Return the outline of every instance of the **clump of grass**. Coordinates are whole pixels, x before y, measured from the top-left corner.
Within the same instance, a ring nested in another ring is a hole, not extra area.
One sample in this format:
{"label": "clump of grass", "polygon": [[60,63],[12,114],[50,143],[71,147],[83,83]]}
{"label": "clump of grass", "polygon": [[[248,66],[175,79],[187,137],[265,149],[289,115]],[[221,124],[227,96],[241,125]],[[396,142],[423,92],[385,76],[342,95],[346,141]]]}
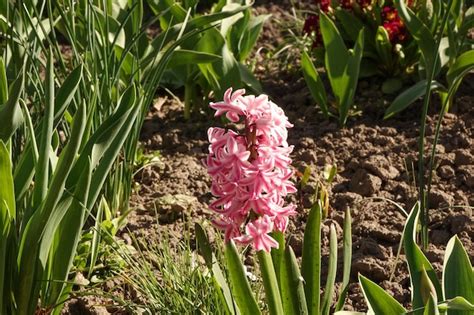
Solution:
{"label": "clump of grass", "polygon": [[222,307],[218,289],[213,282],[212,278],[199,255],[192,245],[194,241],[191,233],[188,229],[182,233],[182,238],[178,240],[167,229],[161,229],[142,239],[134,238],[135,252],[122,249],[120,254],[128,266],[120,274],[121,279],[128,285],[137,292],[138,301],[133,304],[128,303],[127,308],[133,312],[138,311],[147,314],[221,314]]}

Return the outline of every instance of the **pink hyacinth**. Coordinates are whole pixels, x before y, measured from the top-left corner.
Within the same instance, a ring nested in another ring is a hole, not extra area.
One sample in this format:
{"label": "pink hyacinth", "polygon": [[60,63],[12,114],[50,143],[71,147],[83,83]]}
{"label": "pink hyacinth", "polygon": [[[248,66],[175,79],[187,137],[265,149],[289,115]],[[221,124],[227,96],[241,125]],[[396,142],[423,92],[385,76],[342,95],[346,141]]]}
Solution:
{"label": "pink hyacinth", "polygon": [[241,123],[243,127],[241,132],[219,128],[209,128],[208,133],[209,143],[209,154],[204,162],[212,179],[211,193],[218,198],[209,206],[217,215],[213,222],[216,226],[224,231],[226,242],[232,239],[240,243],[252,243],[256,250],[264,250],[268,252],[279,244],[268,234],[273,231],[285,232],[288,224],[288,217],[295,214],[295,204],[285,205],[284,197],[297,191],[290,179],[294,172],[290,169],[291,160],[289,156],[294,147],[287,144],[288,129],[292,127],[282,109],[268,99],[266,95],[245,95],[244,89],[233,92],[230,87],[225,93],[223,102],[211,103],[210,107],[216,110],[215,116],[225,115],[232,123]]}

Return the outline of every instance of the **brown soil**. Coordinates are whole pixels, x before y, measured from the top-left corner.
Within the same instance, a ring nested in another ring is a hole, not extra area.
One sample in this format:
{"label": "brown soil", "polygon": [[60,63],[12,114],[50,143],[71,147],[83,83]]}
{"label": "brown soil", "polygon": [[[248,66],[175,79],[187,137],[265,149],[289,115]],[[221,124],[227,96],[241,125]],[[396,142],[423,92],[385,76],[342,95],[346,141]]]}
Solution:
{"label": "brown soil", "polygon": [[[281,59],[268,59],[268,53],[282,46],[284,34],[278,26],[289,21],[289,3],[257,3],[256,12],[273,14],[272,20],[266,24],[259,46],[263,48],[255,57],[256,71],[265,91],[275,103],[282,107],[295,127],[289,131],[289,143],[295,146],[293,155],[294,167],[301,171],[309,165],[313,174],[320,174],[326,164],[337,164],[338,172],[329,189],[331,211],[323,226],[324,245],[327,249],[329,226],[334,223],[341,240],[343,213],[348,206],[352,214],[353,248],[352,279],[345,309],[367,310],[357,283],[357,273],[365,275],[389,291],[399,302],[410,306],[409,277],[402,254],[399,262],[395,260],[405,219],[404,215],[393,205],[382,198],[394,201],[409,211],[418,197],[414,181],[417,172],[417,144],[419,133],[420,103],[392,119],[385,121],[381,118],[390,100],[380,92],[380,85],[376,80],[360,82],[356,102],[363,111],[362,116],[351,119],[346,128],[339,128],[336,122],[325,120],[316,108],[303,79],[297,68],[297,56],[289,56],[289,65],[282,69]],[[201,161],[207,154],[207,128],[220,122],[210,119],[195,118],[190,122],[184,122],[181,104],[171,97],[163,96],[156,101],[143,127],[142,140],[147,152],[158,150],[161,154],[160,163],[146,167],[136,177],[141,189],[133,196],[132,204],[136,209],[130,217],[128,227],[139,237],[148,235],[156,223],[155,208],[159,223],[179,238],[184,222],[208,220],[212,215],[207,206],[212,197],[209,191],[210,179]],[[432,190],[429,196],[430,214],[430,245],[426,254],[437,270],[441,271],[445,245],[451,236],[457,234],[474,262],[474,229],[471,206],[474,206],[474,148],[473,144],[474,122],[474,82],[471,75],[458,93],[455,104],[443,121],[440,140],[438,144]],[[299,214],[290,225],[291,243],[297,256],[301,255],[302,239],[308,210],[300,206]],[[428,119],[427,136],[427,149],[433,140],[438,108],[435,101]],[[303,192],[303,205],[308,208],[313,191],[310,187]]]}

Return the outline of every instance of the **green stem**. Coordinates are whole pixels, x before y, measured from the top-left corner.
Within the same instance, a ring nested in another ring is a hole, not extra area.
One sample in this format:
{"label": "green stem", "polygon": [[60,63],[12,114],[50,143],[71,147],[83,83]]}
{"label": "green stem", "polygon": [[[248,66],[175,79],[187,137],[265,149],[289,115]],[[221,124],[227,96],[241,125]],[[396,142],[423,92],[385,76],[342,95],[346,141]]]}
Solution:
{"label": "green stem", "polygon": [[266,295],[269,307],[270,315],[283,315],[284,313],[275,271],[273,265],[272,261],[271,256],[268,252],[262,250],[257,252],[257,254],[259,261]]}
{"label": "green stem", "polygon": [[[428,219],[429,221],[428,204],[426,198],[424,166],[424,151],[426,124],[426,120],[430,101],[431,89],[431,83],[434,77],[435,77],[436,67],[439,61],[439,54],[435,54],[433,65],[427,65],[431,71],[428,73],[427,80],[427,85],[423,104],[423,108],[420,126],[419,149],[418,165],[419,187],[420,212],[420,220],[422,228],[421,234],[422,240],[422,246],[425,250],[428,246]],[[439,50],[441,40],[446,23],[449,16],[450,9],[453,2],[452,0],[448,2],[441,26],[436,37],[436,52],[440,51]]]}

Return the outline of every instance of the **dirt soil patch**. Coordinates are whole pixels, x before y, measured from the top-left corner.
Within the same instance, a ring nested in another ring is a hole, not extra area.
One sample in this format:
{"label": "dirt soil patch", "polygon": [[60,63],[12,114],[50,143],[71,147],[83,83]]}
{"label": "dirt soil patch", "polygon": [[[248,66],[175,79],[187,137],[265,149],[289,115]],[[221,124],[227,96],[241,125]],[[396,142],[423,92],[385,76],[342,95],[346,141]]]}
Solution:
{"label": "dirt soil patch", "polygon": [[[408,272],[402,258],[396,262],[396,256],[405,219],[401,211],[385,199],[393,200],[409,212],[416,200],[417,193],[414,181],[417,170],[417,144],[419,133],[420,103],[392,119],[383,122],[383,113],[389,102],[381,92],[377,80],[360,82],[356,102],[363,111],[363,115],[350,120],[346,128],[339,128],[336,122],[325,120],[318,111],[298,70],[297,57],[287,59],[294,65],[282,67],[281,60],[266,58],[269,52],[281,46],[285,35],[278,26],[291,21],[288,3],[256,3],[256,12],[273,14],[272,20],[266,24],[258,46],[262,48],[255,56],[256,71],[265,91],[273,101],[283,108],[294,126],[289,132],[289,143],[295,146],[292,158],[295,169],[301,171],[309,165],[313,174],[320,174],[327,164],[337,164],[338,172],[329,190],[331,211],[323,226],[324,250],[323,264],[327,259],[329,225],[335,223],[340,240],[342,236],[342,223],[344,211],[350,207],[353,219],[353,256],[351,285],[345,308],[362,311],[367,309],[357,282],[358,273],[365,275],[385,288],[400,302],[409,307],[410,296]],[[148,153],[157,150],[161,153],[160,162],[144,168],[135,178],[140,184],[140,190],[133,196],[132,205],[136,210],[130,215],[128,228],[139,237],[145,237],[156,228],[169,229],[179,240],[184,222],[205,220],[213,217],[207,206],[213,198],[209,191],[210,179],[201,161],[208,152],[207,127],[220,124],[218,120],[195,117],[189,123],[183,120],[183,104],[169,95],[158,98],[145,122],[142,134],[142,142]],[[474,152],[473,147],[474,119],[473,76],[465,80],[453,107],[444,119],[437,154],[432,190],[429,196],[430,214],[430,244],[427,255],[437,271],[441,271],[445,246],[451,236],[457,234],[474,261],[474,229],[471,206],[474,206]],[[291,243],[297,256],[301,256],[302,239],[313,190],[309,187],[304,191],[297,215],[290,224]],[[433,139],[438,107],[435,100],[428,120],[427,135],[427,149]],[[155,210],[158,215],[159,228],[156,225]]]}

